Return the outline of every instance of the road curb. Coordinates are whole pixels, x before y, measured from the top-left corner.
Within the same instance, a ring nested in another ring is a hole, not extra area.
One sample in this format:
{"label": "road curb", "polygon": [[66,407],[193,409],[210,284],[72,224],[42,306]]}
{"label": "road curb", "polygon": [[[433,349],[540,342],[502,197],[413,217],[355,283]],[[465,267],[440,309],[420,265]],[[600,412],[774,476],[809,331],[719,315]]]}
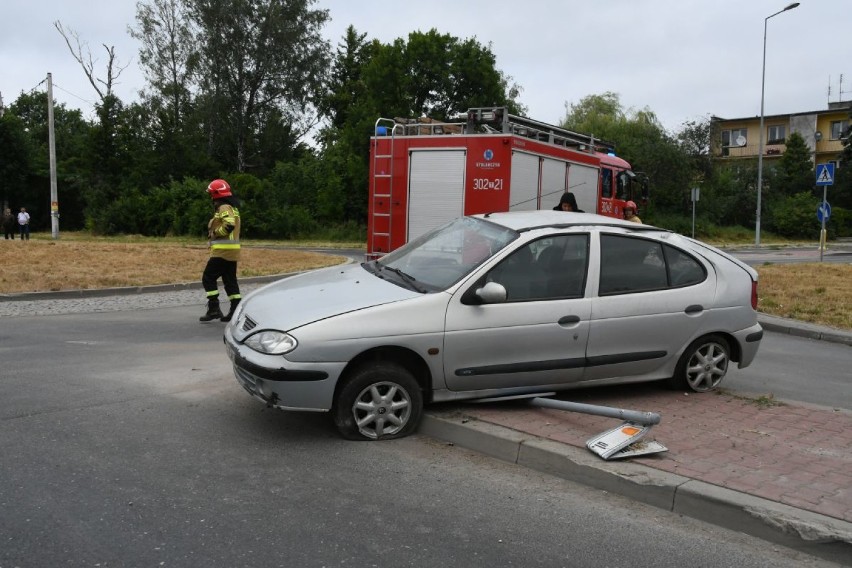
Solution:
{"label": "road curb", "polygon": [[807,323],[795,320],[759,313],[758,320],[764,330],[772,331],[802,337],[848,345],[852,346],[852,333],[837,329]]}
{"label": "road curb", "polygon": [[642,502],[646,504],[756,537],[834,562],[849,564],[852,553],[852,523],[840,520],[627,461],[604,461],[585,450],[475,419],[456,411],[443,411],[439,409],[426,411],[418,433],[537,471]]}
{"label": "road curb", "polygon": [[[9,301],[25,301],[58,300],[96,298],[114,296],[126,296],[153,293],[171,292],[198,289],[203,289],[201,282],[191,282],[189,283],[179,283],[144,286],[89,289],[19,293],[13,294],[0,294],[0,302]],[[298,273],[287,273],[281,274],[255,277],[239,278],[240,284],[264,284],[292,276]]]}

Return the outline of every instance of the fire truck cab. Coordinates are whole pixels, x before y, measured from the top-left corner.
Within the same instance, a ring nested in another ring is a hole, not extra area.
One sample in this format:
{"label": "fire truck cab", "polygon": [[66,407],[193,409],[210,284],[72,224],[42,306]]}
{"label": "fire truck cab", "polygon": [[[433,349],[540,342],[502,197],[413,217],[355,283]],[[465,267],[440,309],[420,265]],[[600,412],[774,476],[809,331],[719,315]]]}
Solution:
{"label": "fire truck cab", "polygon": [[367,256],[378,257],[461,215],[503,211],[549,209],[555,207],[564,191],[573,193],[581,210],[621,218],[624,205],[629,200],[645,204],[648,198],[647,176],[633,172],[629,163],[615,155],[613,145],[593,137],[511,114],[505,107],[472,108],[453,118],[454,122],[439,122],[428,119],[378,118],[371,140]]}

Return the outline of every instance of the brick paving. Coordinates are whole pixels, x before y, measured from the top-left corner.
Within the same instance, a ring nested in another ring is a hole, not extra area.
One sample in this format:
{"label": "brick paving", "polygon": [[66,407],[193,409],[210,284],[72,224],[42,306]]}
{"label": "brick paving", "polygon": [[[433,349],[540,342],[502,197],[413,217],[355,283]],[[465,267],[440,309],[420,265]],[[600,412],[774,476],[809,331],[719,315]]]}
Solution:
{"label": "brick paving", "polygon": [[[657,384],[568,391],[557,398],[588,404],[661,413],[661,422],[646,436],[668,447],[667,452],[628,459],[640,464],[846,521],[852,523],[852,411],[774,400],[758,396],[746,397],[724,392],[700,394],[669,391]],[[472,418],[584,449],[586,440],[619,424],[617,419],[552,409],[533,407],[521,402],[458,405],[457,410]]]}

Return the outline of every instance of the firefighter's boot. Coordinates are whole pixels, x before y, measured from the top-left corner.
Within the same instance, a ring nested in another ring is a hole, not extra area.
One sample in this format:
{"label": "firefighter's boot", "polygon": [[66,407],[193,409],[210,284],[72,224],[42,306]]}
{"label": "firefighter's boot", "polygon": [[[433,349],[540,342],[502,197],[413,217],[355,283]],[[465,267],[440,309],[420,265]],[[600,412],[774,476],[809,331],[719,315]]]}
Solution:
{"label": "firefighter's boot", "polygon": [[228,313],[220,318],[222,322],[229,322],[232,318],[241,300],[240,298],[230,300],[230,308]]}
{"label": "firefighter's boot", "polygon": [[216,298],[208,299],[207,311],[205,315],[201,316],[199,319],[200,322],[206,322],[222,318],[223,316],[219,306],[219,300]]}

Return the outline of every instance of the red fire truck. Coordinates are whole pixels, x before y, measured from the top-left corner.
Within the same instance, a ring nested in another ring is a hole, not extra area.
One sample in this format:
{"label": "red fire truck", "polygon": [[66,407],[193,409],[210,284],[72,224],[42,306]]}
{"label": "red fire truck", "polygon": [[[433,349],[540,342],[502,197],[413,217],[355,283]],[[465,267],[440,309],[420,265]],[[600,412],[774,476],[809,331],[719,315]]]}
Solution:
{"label": "red fire truck", "polygon": [[378,118],[371,143],[367,249],[370,256],[380,256],[458,216],[499,211],[549,209],[556,205],[564,192],[573,192],[581,210],[621,218],[624,204],[629,200],[645,203],[649,194],[645,176],[633,172],[629,163],[615,155],[613,145],[592,137],[508,113],[505,107],[471,108],[453,119],[459,122],[438,122],[427,119]]}

